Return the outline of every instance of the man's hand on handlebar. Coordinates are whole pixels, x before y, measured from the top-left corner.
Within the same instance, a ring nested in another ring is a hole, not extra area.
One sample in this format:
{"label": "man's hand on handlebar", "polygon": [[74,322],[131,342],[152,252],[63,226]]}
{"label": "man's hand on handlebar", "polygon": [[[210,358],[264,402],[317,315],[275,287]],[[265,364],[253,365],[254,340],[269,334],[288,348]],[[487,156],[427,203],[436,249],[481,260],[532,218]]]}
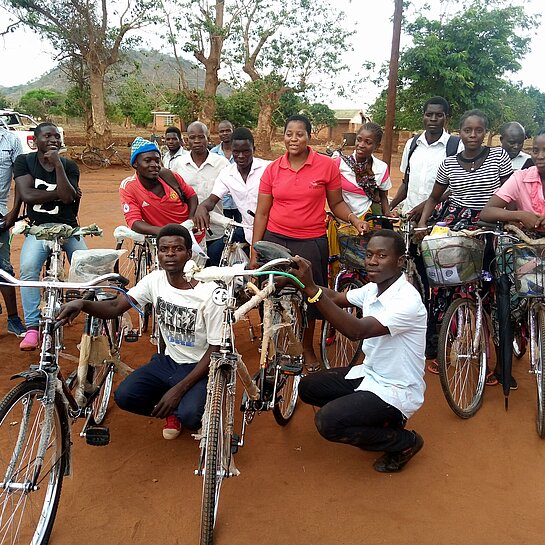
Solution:
{"label": "man's hand on handlebar", "polygon": [[202,231],[209,228],[210,222],[210,216],[208,211],[203,205],[199,205],[196,210],[193,219],[195,227],[199,230]]}
{"label": "man's hand on handlebar", "polygon": [[423,202],[419,204],[412,209],[407,213],[408,218],[413,221],[418,222],[420,221],[421,217],[426,201],[423,201]]}
{"label": "man's hand on handlebar", "polygon": [[302,291],[308,296],[314,296],[318,290],[318,288],[314,281],[312,273],[312,266],[309,261],[297,255],[293,257],[294,265],[290,268],[288,272],[298,278],[303,283],[305,287]]}
{"label": "man's hand on handlebar", "polygon": [[356,228],[361,235],[367,233],[370,229],[369,224],[367,221],[359,219],[360,218],[354,218],[352,225]]}
{"label": "man's hand on handlebar", "polygon": [[57,321],[61,321],[63,325],[66,324],[71,325],[74,320],[79,314],[83,310],[84,299],[77,299],[62,305],[61,309],[57,317]]}

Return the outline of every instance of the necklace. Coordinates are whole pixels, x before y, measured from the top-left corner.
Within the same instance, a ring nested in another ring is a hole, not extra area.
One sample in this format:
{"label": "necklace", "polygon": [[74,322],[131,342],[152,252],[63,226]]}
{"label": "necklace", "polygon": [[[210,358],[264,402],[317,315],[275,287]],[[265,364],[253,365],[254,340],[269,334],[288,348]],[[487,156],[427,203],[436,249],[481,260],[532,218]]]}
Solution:
{"label": "necklace", "polygon": [[457,156],[458,160],[466,164],[471,164],[469,171],[472,172],[476,171],[475,163],[485,156],[488,152],[489,148],[484,145],[481,150],[475,157],[471,158],[467,158],[463,156],[463,152],[458,153]]}

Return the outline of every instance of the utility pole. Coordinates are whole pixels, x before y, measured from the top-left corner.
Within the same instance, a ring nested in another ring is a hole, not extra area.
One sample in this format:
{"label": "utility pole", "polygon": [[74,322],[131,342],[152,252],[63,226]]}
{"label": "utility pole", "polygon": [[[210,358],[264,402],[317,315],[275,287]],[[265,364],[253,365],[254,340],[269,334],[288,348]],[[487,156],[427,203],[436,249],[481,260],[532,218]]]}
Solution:
{"label": "utility pole", "polygon": [[389,165],[391,161],[393,140],[394,119],[395,113],[396,95],[396,91],[398,75],[399,55],[402,17],[403,7],[403,0],[395,0],[395,7],[393,23],[393,32],[389,72],[389,79],[387,99],[387,105],[385,129],[385,136],[383,150],[383,160]]}

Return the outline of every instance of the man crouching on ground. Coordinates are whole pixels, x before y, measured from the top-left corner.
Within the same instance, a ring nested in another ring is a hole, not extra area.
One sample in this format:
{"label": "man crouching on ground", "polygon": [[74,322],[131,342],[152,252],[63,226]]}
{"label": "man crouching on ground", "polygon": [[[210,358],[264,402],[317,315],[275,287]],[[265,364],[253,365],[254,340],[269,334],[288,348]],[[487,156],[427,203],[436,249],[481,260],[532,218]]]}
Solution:
{"label": "man crouching on ground", "polygon": [[[165,354],[154,354],[148,364],[137,369],[122,382],[115,393],[115,400],[120,408],[141,415],[167,419],[162,433],[165,439],[174,439],[180,434],[182,425],[191,430],[199,430],[206,400],[207,378],[211,353],[219,351],[224,307],[213,302],[212,295],[217,286],[214,282],[201,283],[195,280],[188,281],[183,274],[184,266],[191,256],[191,237],[186,228],[176,224],[168,224],[161,229],[157,236],[158,257],[161,268],[150,273],[127,292],[133,302],[140,305],[153,304],[162,336],[166,345]],[[115,299],[97,302],[78,300],[65,304],[62,308],[58,318],[71,323],[81,311],[99,318],[108,319],[121,315],[132,307],[126,296],[120,296]]]}
{"label": "man crouching on ground", "polygon": [[[423,447],[423,439],[419,434],[405,429],[407,419],[413,415],[423,403],[425,387],[423,378],[425,358],[426,310],[416,289],[408,283],[403,272],[405,245],[402,237],[393,231],[381,230],[372,233],[367,246],[366,268],[370,282],[361,288],[342,293],[318,286],[313,281],[310,263],[297,255],[294,259],[299,268],[291,271],[302,281],[307,298],[335,328],[351,340],[363,339],[362,349],[365,356],[363,364],[351,367],[333,368],[303,377],[299,387],[299,396],[306,403],[320,407],[315,417],[316,426],[320,434],[329,441],[347,443],[368,451],[381,451],[385,454],[374,462],[374,470],[381,472],[398,472]],[[341,309],[350,306],[362,308],[363,318],[358,318]]]}

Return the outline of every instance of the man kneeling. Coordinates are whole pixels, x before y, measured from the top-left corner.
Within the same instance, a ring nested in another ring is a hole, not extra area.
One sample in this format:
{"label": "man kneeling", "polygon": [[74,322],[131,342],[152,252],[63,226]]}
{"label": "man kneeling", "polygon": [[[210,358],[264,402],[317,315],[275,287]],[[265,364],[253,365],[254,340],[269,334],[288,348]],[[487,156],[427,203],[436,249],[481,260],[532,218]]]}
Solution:
{"label": "man kneeling", "polygon": [[[330,369],[306,376],[299,383],[299,396],[304,402],[320,407],[315,417],[316,427],[322,436],[331,441],[350,444],[366,450],[385,452],[383,456],[375,461],[374,470],[381,472],[398,472],[423,447],[423,439],[419,434],[405,429],[406,420],[423,404],[425,384],[423,379],[425,356],[426,310],[416,289],[408,283],[403,272],[405,245],[402,237],[393,231],[381,230],[372,233],[367,246],[366,268],[370,282],[361,288],[342,293],[319,287],[313,281],[310,263],[297,255],[294,259],[299,268],[291,271],[305,284],[304,291],[310,304],[315,304],[324,317],[340,332],[352,340],[363,339],[364,363],[356,366]],[[358,318],[341,309],[350,305],[362,308],[363,318]]]}
{"label": "man kneeling", "polygon": [[[157,235],[158,258],[161,269],[150,273],[127,292],[133,302],[142,306],[150,303],[154,305],[161,333],[166,345],[165,354],[154,354],[148,364],[137,369],[122,382],[115,393],[115,400],[119,407],[133,413],[167,419],[162,433],[165,439],[174,439],[180,434],[182,425],[191,430],[200,429],[206,397],[206,389],[210,355],[219,349],[223,316],[223,307],[213,302],[212,295],[217,286],[214,282],[202,283],[195,280],[188,281],[183,274],[184,266],[191,256],[191,237],[186,228],[176,224],[170,224],[163,227]],[[96,317],[107,319],[119,316],[132,307],[126,297],[120,296],[115,299],[96,302],[77,300],[63,306],[58,318],[70,322],[82,311]]]}

